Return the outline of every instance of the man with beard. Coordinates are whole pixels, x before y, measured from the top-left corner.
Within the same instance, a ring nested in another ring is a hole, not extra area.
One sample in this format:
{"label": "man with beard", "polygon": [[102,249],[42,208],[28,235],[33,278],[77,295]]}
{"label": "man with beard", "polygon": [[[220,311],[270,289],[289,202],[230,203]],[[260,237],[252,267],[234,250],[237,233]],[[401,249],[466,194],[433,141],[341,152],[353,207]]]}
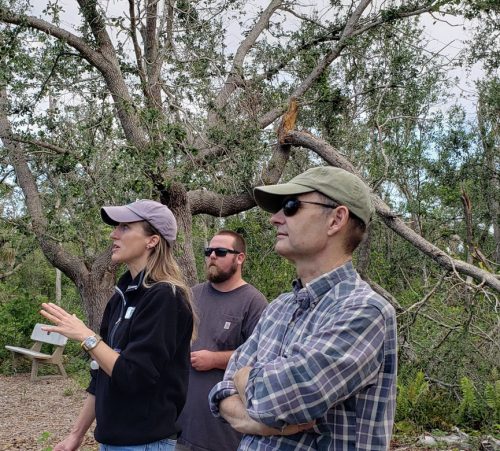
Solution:
{"label": "man with beard", "polygon": [[238,233],[223,229],[213,237],[205,251],[207,281],[193,287],[194,304],[199,318],[198,337],[192,344],[190,377],[187,400],[179,420],[182,431],[177,444],[177,450],[208,451],[236,451],[242,435],[226,424],[212,417],[208,404],[208,395],[213,386],[223,379],[225,369],[232,354],[251,334],[262,312],[267,306],[267,300],[256,288],[246,282],[242,277],[242,269],[246,256],[246,246],[244,238]]}

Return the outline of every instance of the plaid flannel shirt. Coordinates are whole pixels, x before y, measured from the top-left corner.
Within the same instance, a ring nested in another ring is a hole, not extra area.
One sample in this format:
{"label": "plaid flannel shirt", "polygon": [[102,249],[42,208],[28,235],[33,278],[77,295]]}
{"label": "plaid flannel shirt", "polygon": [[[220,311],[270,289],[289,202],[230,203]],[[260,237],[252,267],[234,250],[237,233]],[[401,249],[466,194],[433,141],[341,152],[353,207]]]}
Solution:
{"label": "plaid flannel shirt", "polygon": [[236,393],[233,381],[234,372],[245,366],[252,367],[246,388],[248,415],[257,421],[278,429],[287,425],[317,421],[313,429],[289,436],[267,436],[244,435],[238,450],[388,450],[391,436],[395,409],[397,359],[395,310],[387,301],[375,293],[359,276],[350,262],[302,286],[298,281],[294,281],[294,291],[279,296],[264,312],[252,335],[232,356],[223,380],[213,388],[209,396],[210,407],[214,416],[219,416],[218,405],[221,400]]}

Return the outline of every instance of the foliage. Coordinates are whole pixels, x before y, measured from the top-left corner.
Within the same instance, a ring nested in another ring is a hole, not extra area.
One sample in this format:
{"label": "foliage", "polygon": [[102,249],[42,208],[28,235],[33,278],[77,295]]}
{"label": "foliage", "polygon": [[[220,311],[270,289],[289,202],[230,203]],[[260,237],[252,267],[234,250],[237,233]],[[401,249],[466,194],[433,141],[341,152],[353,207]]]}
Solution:
{"label": "foliage", "polygon": [[475,387],[471,380],[466,377],[462,378],[461,385],[462,398],[459,405],[457,421],[460,425],[469,427],[475,429],[479,427],[485,428],[498,426],[499,420],[500,379],[498,379],[498,371],[495,369],[491,372],[490,379],[481,385],[482,389]]}
{"label": "foliage", "polygon": [[399,375],[395,432],[411,435],[425,430],[429,431],[433,430],[452,431],[453,424],[471,431],[476,430],[495,432],[495,428],[498,424],[498,405],[499,385],[498,374],[495,369],[490,376],[492,382],[481,383],[477,388],[468,377],[463,377],[460,381],[460,399],[450,395],[445,389],[429,382],[423,371],[415,371],[403,369],[403,374]]}
{"label": "foliage", "polygon": [[491,411],[491,417],[496,424],[500,424],[500,380],[496,380],[492,383],[487,381],[485,388],[485,400],[488,407]]}
{"label": "foliage", "polygon": [[441,429],[443,430],[450,429],[453,423],[450,414],[450,406],[454,403],[452,398],[443,390],[430,384],[426,379],[423,371],[417,371],[398,378],[398,390],[396,416],[396,431],[405,432],[415,432],[423,430]]}
{"label": "foliage", "polygon": [[[32,343],[30,337],[34,324],[45,321],[39,314],[41,302],[54,302],[54,291],[55,271],[37,251],[27,257],[21,269],[4,282],[0,282],[0,322],[2,326],[0,330],[0,373],[12,373],[12,359],[9,351],[5,349],[5,345],[12,345],[24,347],[30,347]],[[85,373],[89,372],[88,367],[82,359],[84,354],[77,343],[69,341],[65,349],[66,367],[70,374],[81,372],[85,364]],[[82,317],[80,300],[75,288],[68,279],[63,277],[62,284],[62,293],[63,297],[62,306]],[[18,370],[29,369],[27,360],[19,359]],[[44,366],[41,371],[50,370],[49,366]]]}
{"label": "foliage", "polygon": [[480,421],[479,414],[479,409],[478,402],[476,398],[476,391],[474,386],[471,381],[467,377],[463,377],[460,382],[461,389],[462,393],[462,399],[460,403],[458,415],[460,420],[462,424],[471,424],[476,425]]}
{"label": "foliage", "polygon": [[37,441],[40,446],[43,446],[42,451],[52,451],[53,448],[50,446],[45,446],[50,439],[52,433],[45,431],[41,433]]}
{"label": "foliage", "polygon": [[417,412],[420,410],[419,405],[428,393],[429,391],[429,385],[425,380],[424,372],[418,371],[414,380],[409,382],[408,386],[400,385],[398,383],[398,414],[402,417],[418,417]]}
{"label": "foliage", "polygon": [[0,329],[0,361],[3,361],[1,367],[10,366],[10,352],[5,349],[5,345],[13,345],[25,347],[30,347],[30,337],[34,324],[39,321],[38,311],[40,303],[48,301],[46,297],[39,295],[34,298],[26,292],[13,295],[7,295],[2,286],[0,293],[0,322],[2,326]]}
{"label": "foliage", "polygon": [[[264,8],[255,13],[245,1],[177,2],[172,15],[158,3],[158,57],[148,58],[147,23],[133,23],[129,14],[112,14],[96,1],[76,13],[71,31],[82,45],[76,49],[69,40],[28,25],[28,15],[38,15],[56,26],[67,25],[65,3],[49,1],[43,13],[38,2],[0,0],[0,14],[9,8],[23,18],[18,24],[2,20],[0,26],[0,87],[7,87],[9,120],[37,192],[23,193],[19,175],[13,168],[12,148],[0,147],[0,274],[15,273],[0,281],[0,359],[3,371],[10,370],[3,344],[26,344],[41,301],[54,298],[53,269],[35,249],[46,239],[81,263],[85,281],[92,280],[92,267],[107,245],[109,230],[99,219],[99,206],[150,197],[170,202],[171,188],[178,182],[187,196],[173,205],[184,215],[181,232],[193,240],[193,249],[179,249],[178,257],[194,253],[198,277],[203,278],[202,246],[220,227],[241,230],[249,244],[244,276],[271,300],[288,289],[295,274],[293,267],[273,252],[275,232],[262,211],[235,208],[235,196],[249,197],[252,188],[263,180],[275,145],[277,120],[293,93],[300,92],[297,127],[321,136],[358,169],[378,195],[411,230],[452,256],[494,273],[500,268],[498,157],[499,84],[498,79],[498,5],[492,0],[421,2],[433,10],[432,19],[445,22],[444,11],[479,19],[473,45],[463,59],[465,63],[485,62],[485,79],[477,84],[477,115],[472,121],[454,93],[453,65],[444,54],[426,49],[429,38],[423,24],[410,13],[420,2],[373,2],[362,15],[359,27],[376,22],[345,41],[337,56],[305,90],[299,89],[338,43],[355,4],[331,1],[327,9],[291,2],[271,16],[243,60],[238,59]],[[397,418],[399,427],[447,429],[454,422],[471,428],[498,423],[498,376],[490,377],[500,361],[498,342],[498,294],[439,266],[376,220],[372,226],[367,276],[388,291],[397,302],[400,351]],[[303,149],[290,149],[281,179],[286,180],[310,166],[324,163],[318,155]],[[94,3],[103,15],[104,31],[111,35],[109,53],[103,52],[87,16]],[[81,300],[91,302],[64,277],[63,304],[82,315]],[[67,347],[68,369],[86,375],[87,364],[74,342]],[[38,237],[28,202],[39,199],[46,227]],[[472,207],[469,224],[461,197],[466,192]],[[157,80],[147,69],[162,60]],[[84,47],[96,52],[93,59],[78,50]],[[110,65],[98,67],[103,55]],[[140,10],[144,3],[130,2]]]}

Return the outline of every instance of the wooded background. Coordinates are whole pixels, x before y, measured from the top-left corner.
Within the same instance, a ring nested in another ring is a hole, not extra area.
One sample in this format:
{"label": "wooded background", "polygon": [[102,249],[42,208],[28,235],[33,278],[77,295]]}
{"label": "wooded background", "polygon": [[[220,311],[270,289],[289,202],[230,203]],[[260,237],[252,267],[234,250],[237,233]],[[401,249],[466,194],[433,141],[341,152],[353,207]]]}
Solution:
{"label": "wooded background", "polygon": [[[111,2],[82,0],[0,1],[0,320],[6,325],[0,332],[0,359],[6,358],[2,344],[30,334],[40,301],[59,299],[54,268],[63,272],[61,304],[79,311],[95,330],[119,270],[110,263],[109,228],[100,221],[99,208],[151,197],[171,207],[180,225],[175,252],[190,284],[202,277],[202,247],[217,229],[228,226],[244,233],[250,245],[245,277],[271,299],[290,287],[294,268],[273,253],[274,234],[267,215],[253,207],[252,187],[286,180],[309,167],[327,163],[359,174],[371,188],[377,215],[366,241],[355,256],[358,272],[394,305],[398,313],[400,357],[398,427],[446,428],[452,424],[497,429],[500,422],[500,288],[499,87],[500,7],[496,0],[329,1],[304,4],[295,0],[241,1],[134,0]],[[462,27],[461,51],[450,56],[446,34],[457,26]],[[468,85],[469,96],[463,97],[464,79],[480,70],[481,77]],[[442,45],[430,38],[429,27],[440,27]]]}

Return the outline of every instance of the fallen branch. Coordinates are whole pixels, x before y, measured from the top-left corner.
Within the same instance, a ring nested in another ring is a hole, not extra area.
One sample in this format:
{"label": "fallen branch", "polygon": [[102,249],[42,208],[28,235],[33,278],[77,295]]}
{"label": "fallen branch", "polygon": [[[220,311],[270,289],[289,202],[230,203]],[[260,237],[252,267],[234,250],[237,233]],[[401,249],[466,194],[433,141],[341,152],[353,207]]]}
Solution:
{"label": "fallen branch", "polygon": [[[404,239],[410,243],[417,249],[435,261],[438,265],[447,270],[470,276],[479,282],[479,286],[486,285],[500,292],[500,281],[495,274],[490,273],[471,264],[455,259],[419,235],[406,225],[388,206],[381,198],[372,192],[372,199],[376,212],[383,222],[392,230]],[[351,163],[344,157],[338,151],[325,141],[304,132],[296,131],[290,131],[286,137],[286,143],[293,145],[308,148],[322,158],[328,163],[333,166],[339,167],[355,174],[363,178]]]}

